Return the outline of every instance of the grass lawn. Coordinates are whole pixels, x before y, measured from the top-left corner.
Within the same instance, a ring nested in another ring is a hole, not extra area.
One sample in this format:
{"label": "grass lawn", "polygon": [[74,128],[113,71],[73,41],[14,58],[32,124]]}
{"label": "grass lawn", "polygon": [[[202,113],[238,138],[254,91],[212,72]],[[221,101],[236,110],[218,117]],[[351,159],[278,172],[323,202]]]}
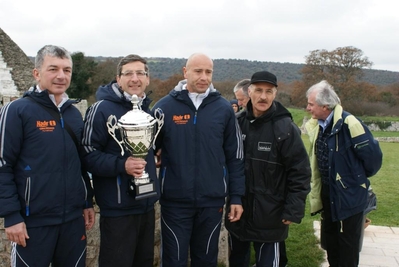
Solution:
{"label": "grass lawn", "polygon": [[377,209],[369,213],[367,217],[371,219],[373,225],[390,226],[399,227],[399,213],[397,208],[399,200],[399,184],[397,180],[399,171],[399,162],[398,158],[399,154],[399,143],[385,143],[381,142],[380,145],[383,152],[383,162],[382,167],[376,175],[370,178],[371,186],[377,197]]}

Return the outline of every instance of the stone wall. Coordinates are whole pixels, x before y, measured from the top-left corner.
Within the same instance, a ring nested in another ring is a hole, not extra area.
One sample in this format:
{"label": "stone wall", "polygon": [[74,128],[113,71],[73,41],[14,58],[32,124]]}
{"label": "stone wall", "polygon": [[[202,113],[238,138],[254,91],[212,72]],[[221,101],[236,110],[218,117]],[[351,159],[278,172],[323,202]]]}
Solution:
{"label": "stone wall", "polygon": [[[382,129],[380,127],[377,123],[366,123],[365,121],[366,126],[368,127],[370,131],[379,131],[394,132],[398,132],[399,130],[399,122],[395,121],[390,121],[392,122],[387,121],[389,122],[383,122],[384,125],[386,125],[386,127]],[[302,133],[306,134],[306,130],[304,126],[305,124],[309,119],[310,118],[304,117],[303,121],[302,122],[302,126],[300,126]],[[395,137],[394,139],[391,138],[386,140],[395,140]]]}
{"label": "stone wall", "polygon": [[373,123],[367,124],[368,128],[372,131],[380,131],[395,132],[399,131],[399,122],[384,122],[384,124],[390,125],[383,129],[379,128],[381,127],[376,123]]}
{"label": "stone wall", "polygon": [[374,138],[380,142],[394,143],[398,143],[399,141],[399,137],[375,137],[377,138]]}
{"label": "stone wall", "polygon": [[2,55],[2,53],[0,50],[0,95],[15,96],[19,96],[19,92],[12,78],[11,73],[12,68],[7,67],[7,64],[6,64]]}
{"label": "stone wall", "polygon": [[3,218],[0,218],[0,267],[9,267],[10,265],[10,260],[11,246],[9,241],[7,240],[6,235],[4,229],[4,222]]}
{"label": "stone wall", "polygon": [[[22,93],[31,87],[35,82],[32,72],[34,65],[32,61],[29,58],[11,38],[0,28],[0,50],[3,59],[15,85],[17,90]],[[2,87],[0,91],[1,92]]]}

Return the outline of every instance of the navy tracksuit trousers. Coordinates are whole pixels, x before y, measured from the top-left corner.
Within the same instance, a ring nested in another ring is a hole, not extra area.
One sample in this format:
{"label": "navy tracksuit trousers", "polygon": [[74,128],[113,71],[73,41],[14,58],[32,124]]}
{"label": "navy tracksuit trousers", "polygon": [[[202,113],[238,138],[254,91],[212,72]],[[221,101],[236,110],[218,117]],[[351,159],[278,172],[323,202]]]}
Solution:
{"label": "navy tracksuit trousers", "polygon": [[72,266],[81,267],[85,267],[86,257],[86,244],[87,240],[84,220],[83,216],[71,221],[63,224],[31,228],[27,229],[29,238],[25,248],[13,242],[11,256],[11,267],[22,267],[30,266],[43,267],[51,265],[53,267],[68,267]]}
{"label": "navy tracksuit trousers", "polygon": [[191,267],[216,267],[217,263],[219,238],[223,212],[223,206],[219,207],[195,208],[189,208],[173,207],[161,205],[161,216],[162,248],[161,252],[162,262],[162,267],[187,267],[188,263],[188,251],[190,251],[191,263]]}

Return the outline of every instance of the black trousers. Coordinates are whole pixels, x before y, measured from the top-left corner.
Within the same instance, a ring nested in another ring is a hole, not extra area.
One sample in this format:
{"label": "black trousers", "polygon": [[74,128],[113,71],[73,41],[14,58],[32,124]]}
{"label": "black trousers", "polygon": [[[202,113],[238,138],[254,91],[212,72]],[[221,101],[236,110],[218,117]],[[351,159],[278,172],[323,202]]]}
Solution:
{"label": "black trousers", "polygon": [[[275,248],[274,243],[262,243],[252,242],[254,247],[257,258],[257,266],[268,266],[267,264],[279,261],[279,267],[285,267],[288,261],[286,251],[285,241],[283,241],[278,243],[278,249]],[[244,242],[239,240],[233,236],[229,234],[229,247],[230,245],[229,266],[232,267],[248,267],[250,263],[250,249],[251,241]],[[279,252],[279,256],[275,253]],[[269,262],[265,264],[263,261]],[[262,255],[263,257],[259,256]]]}
{"label": "black trousers", "polygon": [[153,267],[154,255],[154,240],[155,218],[155,211],[153,210],[144,214],[132,215],[117,217],[100,217],[100,243],[99,266],[102,267],[116,266],[121,267],[133,267],[137,266],[144,267]]}
{"label": "black trousers", "polygon": [[330,267],[357,267],[359,263],[359,254],[362,229],[364,226],[364,217],[363,212],[356,214],[341,221],[332,221],[331,213],[329,186],[322,185],[322,195],[323,209],[324,209],[321,216],[321,238],[324,242],[324,247],[327,252],[327,256]]}

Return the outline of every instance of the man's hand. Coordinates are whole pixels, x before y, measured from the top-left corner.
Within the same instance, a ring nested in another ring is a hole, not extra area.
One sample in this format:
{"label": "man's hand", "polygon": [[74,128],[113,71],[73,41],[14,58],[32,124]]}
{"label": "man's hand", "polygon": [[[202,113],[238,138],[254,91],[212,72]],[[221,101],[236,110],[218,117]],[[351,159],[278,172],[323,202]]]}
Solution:
{"label": "man's hand", "polygon": [[239,220],[240,219],[243,212],[243,210],[242,205],[231,205],[230,208],[230,213],[228,214],[228,218],[230,222],[235,222]]}
{"label": "man's hand", "polygon": [[94,208],[88,208],[83,210],[83,214],[85,223],[86,230],[90,230],[94,225],[95,221],[95,213]]}
{"label": "man's hand", "polygon": [[6,227],[5,230],[6,235],[9,240],[16,243],[21,246],[26,247],[26,239],[29,239],[29,235],[28,237],[26,226],[24,222],[23,222],[16,224],[9,227]]}
{"label": "man's hand", "polygon": [[141,158],[128,157],[125,163],[125,169],[127,173],[128,174],[134,177],[140,177],[144,171],[146,164],[147,164],[145,160]]}
{"label": "man's hand", "polygon": [[288,220],[283,219],[282,222],[282,223],[286,225],[290,225],[292,222]]}

